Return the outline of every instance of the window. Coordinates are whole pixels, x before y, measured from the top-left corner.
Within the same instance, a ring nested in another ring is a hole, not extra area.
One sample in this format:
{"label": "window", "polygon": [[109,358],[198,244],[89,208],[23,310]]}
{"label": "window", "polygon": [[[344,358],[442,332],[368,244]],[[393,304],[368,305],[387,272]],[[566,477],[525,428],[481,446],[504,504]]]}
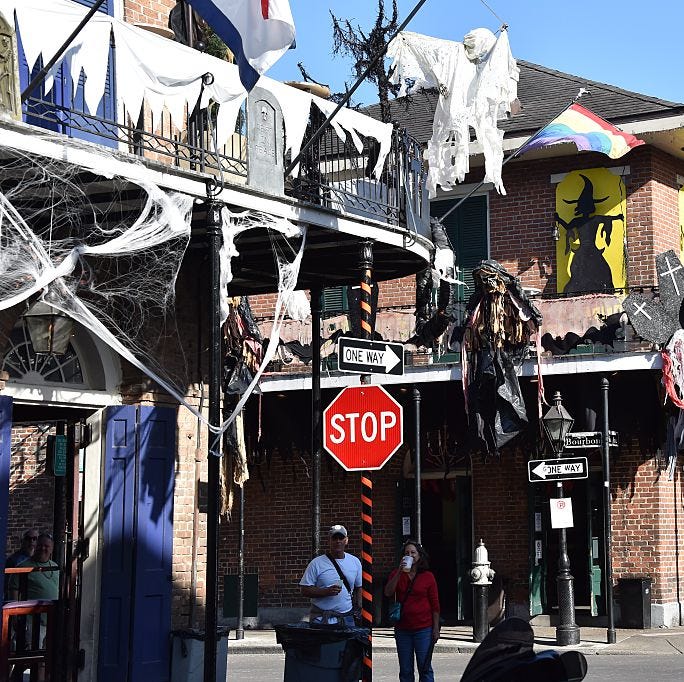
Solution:
{"label": "window", "polygon": [[323,289],[321,308],[323,314],[337,314],[348,311],[347,288],[346,286],[338,286]]}
{"label": "window", "polygon": [[[457,299],[465,304],[474,291],[474,284],[472,270],[478,265],[480,261],[488,258],[488,203],[486,195],[470,197],[444,220],[444,226],[455,253],[456,264],[459,268],[459,277],[466,285],[458,285],[457,292]],[[438,217],[445,214],[460,198],[431,202],[431,216]]]}
{"label": "window", "polygon": [[28,383],[37,385],[45,383],[70,384],[83,384],[84,380],[80,361],[71,342],[64,356],[37,355],[34,350],[23,317],[11,332],[9,347],[5,355],[0,361],[0,369],[6,371],[12,380],[22,383]]}

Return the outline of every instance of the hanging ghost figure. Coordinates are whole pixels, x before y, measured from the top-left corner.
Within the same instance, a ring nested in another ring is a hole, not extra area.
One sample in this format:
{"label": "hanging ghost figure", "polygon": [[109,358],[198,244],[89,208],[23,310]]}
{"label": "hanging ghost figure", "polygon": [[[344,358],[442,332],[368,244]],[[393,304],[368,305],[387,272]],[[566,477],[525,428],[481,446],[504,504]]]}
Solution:
{"label": "hanging ghost figure", "polygon": [[[579,293],[614,290],[610,266],[603,254],[605,248],[597,248],[596,243],[597,232],[610,245],[613,221],[624,221],[624,216],[620,214],[616,216],[596,214],[596,205],[609,199],[609,197],[593,198],[593,183],[585,175],[580,174],[584,181],[584,188],[576,200],[563,200],[569,204],[576,204],[575,217],[569,222],[564,221],[556,212],[554,216],[555,222],[566,229],[566,255],[573,251],[573,256],[570,266],[570,278],[564,289],[564,293]],[[580,242],[577,247],[572,248],[575,241]]]}

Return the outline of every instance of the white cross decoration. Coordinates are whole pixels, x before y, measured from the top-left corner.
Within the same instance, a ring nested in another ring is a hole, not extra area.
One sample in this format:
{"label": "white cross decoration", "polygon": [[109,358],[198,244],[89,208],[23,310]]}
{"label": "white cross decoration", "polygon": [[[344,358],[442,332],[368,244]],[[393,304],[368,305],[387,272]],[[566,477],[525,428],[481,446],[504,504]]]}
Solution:
{"label": "white cross decoration", "polygon": [[676,292],[679,297],[680,291],[674,273],[682,268],[681,264],[674,267],[670,265],[669,260],[666,255],[665,259],[666,263],[669,269],[665,272],[659,274],[659,276],[671,276]]}
{"label": "white cross decoration", "polygon": [[638,304],[634,303],[635,309],[635,315],[640,313],[644,315],[648,320],[652,320],[652,318],[644,309],[648,303],[645,301],[640,304],[642,305],[636,305]]}

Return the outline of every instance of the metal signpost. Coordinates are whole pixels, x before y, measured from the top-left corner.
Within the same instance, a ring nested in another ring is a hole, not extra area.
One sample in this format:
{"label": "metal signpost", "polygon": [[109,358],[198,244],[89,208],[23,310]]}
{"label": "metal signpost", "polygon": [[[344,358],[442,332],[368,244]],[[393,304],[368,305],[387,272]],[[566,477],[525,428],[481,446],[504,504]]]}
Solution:
{"label": "metal signpost", "polygon": [[561,481],[571,479],[584,479],[588,477],[588,462],[586,457],[579,457],[575,458],[562,458],[556,459],[534,460],[528,461],[528,480],[533,483],[538,482]]}
{"label": "metal signpost", "polygon": [[[379,386],[364,384],[343,389],[326,409],[323,415],[323,447],[348,471],[362,471],[362,486],[363,596],[362,619],[372,633],[373,583],[372,566],[372,482],[369,471],[380,469],[403,443],[403,408],[386,390]],[[362,680],[372,682],[372,634],[364,656]]]}
{"label": "metal signpost", "polygon": [[368,374],[372,373],[388,375],[403,375],[404,365],[404,351],[403,344],[373,341],[347,337],[340,337],[338,341],[338,366],[340,371]]}

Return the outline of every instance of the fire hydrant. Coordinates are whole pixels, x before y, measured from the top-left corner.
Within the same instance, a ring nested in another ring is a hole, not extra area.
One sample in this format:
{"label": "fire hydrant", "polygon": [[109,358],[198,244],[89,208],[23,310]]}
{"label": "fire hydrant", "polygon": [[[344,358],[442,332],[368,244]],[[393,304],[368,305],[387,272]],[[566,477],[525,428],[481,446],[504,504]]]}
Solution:
{"label": "fire hydrant", "polygon": [[487,550],[481,538],[479,545],[475,548],[473,566],[470,573],[474,596],[474,610],[473,641],[482,642],[489,631],[488,606],[488,591],[495,573],[490,567]]}

